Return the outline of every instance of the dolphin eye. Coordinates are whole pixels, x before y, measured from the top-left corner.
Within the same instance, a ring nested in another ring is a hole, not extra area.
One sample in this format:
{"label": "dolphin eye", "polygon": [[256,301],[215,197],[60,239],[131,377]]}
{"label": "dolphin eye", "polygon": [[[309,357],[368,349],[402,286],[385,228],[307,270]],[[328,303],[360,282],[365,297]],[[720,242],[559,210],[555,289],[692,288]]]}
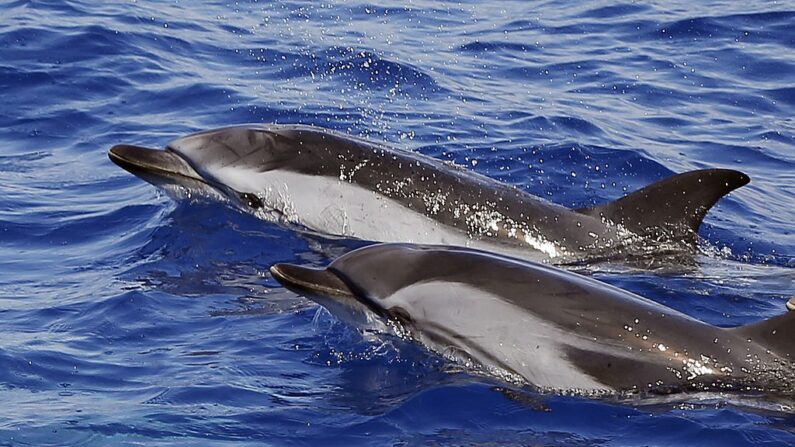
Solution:
{"label": "dolphin eye", "polygon": [[240,200],[251,208],[256,209],[262,208],[264,206],[260,198],[253,194],[249,193],[240,193]]}
{"label": "dolphin eye", "polygon": [[400,323],[404,326],[408,326],[414,323],[410,315],[406,310],[401,307],[392,307],[389,312],[391,318]]}

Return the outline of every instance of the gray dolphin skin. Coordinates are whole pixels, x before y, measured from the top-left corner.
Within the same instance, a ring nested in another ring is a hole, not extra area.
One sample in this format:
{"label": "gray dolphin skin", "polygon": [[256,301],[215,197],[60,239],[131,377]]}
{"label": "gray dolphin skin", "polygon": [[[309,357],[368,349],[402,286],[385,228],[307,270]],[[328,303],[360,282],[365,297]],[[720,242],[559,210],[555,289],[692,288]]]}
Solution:
{"label": "gray dolphin skin", "polygon": [[465,248],[403,244],[376,244],[347,253],[320,270],[289,264],[276,264],[270,269],[274,277],[287,287],[320,303],[336,316],[363,331],[383,331],[411,339],[444,356],[468,364],[477,365],[477,370],[508,380],[529,384],[543,391],[603,395],[645,395],[692,391],[707,392],[753,392],[773,396],[795,396],[795,311],[742,327],[720,329],[650,300],[590,278],[550,266]]}
{"label": "gray dolphin skin", "polygon": [[373,241],[457,245],[500,252],[532,260],[566,263],[589,258],[616,258],[640,256],[667,250],[692,250],[697,240],[697,231],[706,213],[721,197],[750,181],[742,172],[723,169],[700,170],[672,176],[603,206],[572,210],[455,165],[412,152],[393,148],[316,127],[296,125],[245,125],[196,133],[173,141],[162,150],[119,144],[109,151],[110,160],[147,181],[178,194],[203,194],[228,200],[266,220],[319,233]]}

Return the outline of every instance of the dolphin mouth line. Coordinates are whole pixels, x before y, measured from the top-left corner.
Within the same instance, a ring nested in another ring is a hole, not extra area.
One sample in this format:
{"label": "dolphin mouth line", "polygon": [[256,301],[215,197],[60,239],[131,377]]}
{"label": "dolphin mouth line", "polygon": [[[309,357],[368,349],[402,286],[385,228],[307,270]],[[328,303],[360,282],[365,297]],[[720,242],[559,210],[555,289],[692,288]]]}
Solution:
{"label": "dolphin mouth line", "polygon": [[286,286],[329,296],[343,297],[355,299],[355,295],[345,283],[335,274],[327,269],[316,269],[285,263],[279,263],[271,266],[270,271],[274,278],[281,283]]}
{"label": "dolphin mouth line", "polygon": [[122,168],[134,174],[143,173],[163,177],[173,177],[186,179],[212,186],[204,179],[175,151],[168,146],[163,150],[123,144],[112,147],[108,152],[109,159]]}

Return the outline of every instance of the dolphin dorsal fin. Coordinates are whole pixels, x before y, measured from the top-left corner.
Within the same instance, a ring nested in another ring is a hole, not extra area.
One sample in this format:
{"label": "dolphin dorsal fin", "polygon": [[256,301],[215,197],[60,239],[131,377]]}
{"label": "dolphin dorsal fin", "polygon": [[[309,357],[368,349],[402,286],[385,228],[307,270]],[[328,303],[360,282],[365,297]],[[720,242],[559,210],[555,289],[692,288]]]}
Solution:
{"label": "dolphin dorsal fin", "polygon": [[689,242],[696,243],[696,234],[707,211],[722,197],[735,189],[747,184],[750,180],[747,175],[739,171],[724,169],[708,169],[692,171],[672,176],[647,186],[624,197],[609,203],[589,208],[583,208],[574,210],[579,213],[599,218],[605,218],[643,236],[654,236],[663,235],[683,237]]}
{"label": "dolphin dorsal fin", "polygon": [[795,311],[790,311],[785,314],[774,317],[758,322],[730,329],[729,330],[742,337],[749,339],[779,355],[795,362]]}

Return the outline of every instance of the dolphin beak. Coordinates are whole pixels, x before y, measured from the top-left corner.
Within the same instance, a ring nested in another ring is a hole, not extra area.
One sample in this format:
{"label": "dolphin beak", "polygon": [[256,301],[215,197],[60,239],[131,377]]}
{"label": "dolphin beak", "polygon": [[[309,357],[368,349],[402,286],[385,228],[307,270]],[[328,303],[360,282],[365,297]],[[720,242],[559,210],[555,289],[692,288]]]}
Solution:
{"label": "dolphin beak", "polygon": [[336,275],[327,269],[319,269],[311,268],[285,263],[281,263],[270,266],[270,271],[275,279],[288,288],[300,291],[312,292],[323,296],[355,298],[354,294],[344,282]]}
{"label": "dolphin beak", "polygon": [[122,144],[111,148],[108,153],[109,159],[122,168],[150,182],[158,183],[165,178],[178,178],[182,177],[197,181],[204,182],[201,176],[181,157],[175,152],[169,149],[161,150]]}

